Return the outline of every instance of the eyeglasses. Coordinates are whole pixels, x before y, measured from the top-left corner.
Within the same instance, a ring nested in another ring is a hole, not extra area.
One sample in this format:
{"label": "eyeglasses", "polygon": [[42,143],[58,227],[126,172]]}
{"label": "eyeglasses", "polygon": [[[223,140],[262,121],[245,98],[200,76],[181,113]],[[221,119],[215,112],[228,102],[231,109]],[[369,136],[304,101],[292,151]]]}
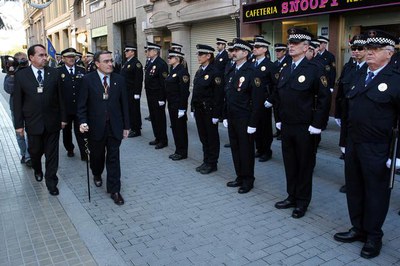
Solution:
{"label": "eyeglasses", "polygon": [[174,58],[174,56],[168,56],[167,59],[169,59],[169,60]]}
{"label": "eyeglasses", "polygon": [[275,52],[281,52],[285,51],[285,49],[276,49]]}
{"label": "eyeglasses", "polygon": [[351,50],[354,51],[358,50],[359,51],[363,51],[364,49],[364,47],[351,47]]}
{"label": "eyeglasses", "polygon": [[255,45],[255,46],[252,47],[255,48],[256,48],[256,49],[264,47],[264,46]]}

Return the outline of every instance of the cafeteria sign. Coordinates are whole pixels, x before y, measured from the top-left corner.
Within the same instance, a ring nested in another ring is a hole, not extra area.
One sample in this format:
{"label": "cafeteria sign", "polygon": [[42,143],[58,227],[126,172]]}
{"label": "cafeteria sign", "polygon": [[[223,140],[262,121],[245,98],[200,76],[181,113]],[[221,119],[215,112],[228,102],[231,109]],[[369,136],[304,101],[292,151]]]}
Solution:
{"label": "cafeteria sign", "polygon": [[243,5],[243,22],[246,23],[282,19],[292,17],[296,17],[322,14],[327,13],[340,12],[377,7],[381,7],[393,5],[400,5],[400,1],[386,0],[308,0],[287,0],[285,1],[273,0],[261,2],[251,4]]}

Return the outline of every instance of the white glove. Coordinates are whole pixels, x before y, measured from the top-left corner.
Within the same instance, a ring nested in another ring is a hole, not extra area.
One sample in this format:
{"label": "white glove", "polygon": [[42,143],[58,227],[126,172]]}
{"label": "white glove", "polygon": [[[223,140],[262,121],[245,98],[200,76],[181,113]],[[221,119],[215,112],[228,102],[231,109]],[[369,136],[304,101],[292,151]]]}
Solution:
{"label": "white glove", "polygon": [[330,88],[330,92],[333,93],[334,89],[332,88]]}
{"label": "white glove", "polygon": [[135,100],[139,100],[140,99],[140,95],[138,94],[134,94],[134,98]]}
{"label": "white glove", "polygon": [[336,119],[335,117],[335,121],[340,128],[341,126],[341,119]]}
{"label": "white glove", "polygon": [[344,154],[345,154],[345,147],[340,147],[341,152]]}
{"label": "white glove", "polygon": [[83,133],[88,131],[89,129],[88,125],[86,124],[88,123],[82,123],[80,126],[80,132]]}
{"label": "white glove", "polygon": [[217,124],[219,120],[218,118],[212,118],[212,122],[213,124]]}
{"label": "white glove", "polygon": [[223,125],[226,129],[228,126],[228,120],[227,119],[223,119]]}
{"label": "white glove", "polygon": [[281,130],[281,122],[277,122],[276,125],[275,125],[277,129]]}
{"label": "white glove", "polygon": [[178,110],[178,118],[180,118],[184,116],[185,112],[185,110]]}
{"label": "white glove", "polygon": [[249,127],[247,127],[247,132],[248,134],[252,134],[256,132],[256,128],[252,127],[247,126]]}
{"label": "white glove", "polygon": [[[395,167],[395,169],[400,169],[400,159],[398,158],[396,158]],[[389,158],[386,163],[387,168],[391,169],[390,168],[391,166],[391,162],[392,162],[390,158]]]}
{"label": "white glove", "polygon": [[269,102],[266,100],[264,103],[265,108],[271,108],[273,105]]}
{"label": "white glove", "polygon": [[158,101],[159,106],[161,106],[165,105],[165,101]]}
{"label": "white glove", "polygon": [[190,114],[193,120],[194,118],[195,120],[194,112],[191,112]]}
{"label": "white glove", "polygon": [[308,130],[310,133],[311,134],[321,134],[321,129],[316,128],[310,125],[308,129]]}

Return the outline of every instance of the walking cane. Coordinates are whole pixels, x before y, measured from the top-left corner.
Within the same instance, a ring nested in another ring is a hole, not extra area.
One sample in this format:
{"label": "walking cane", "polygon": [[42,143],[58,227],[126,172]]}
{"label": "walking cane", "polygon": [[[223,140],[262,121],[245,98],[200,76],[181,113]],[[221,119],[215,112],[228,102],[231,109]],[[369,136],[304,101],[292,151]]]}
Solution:
{"label": "walking cane", "polygon": [[88,141],[88,137],[86,132],[84,135],[85,148],[85,152],[87,156],[86,165],[87,174],[87,178],[88,196],[89,202],[91,202],[90,184],[89,175],[89,171],[90,153]]}

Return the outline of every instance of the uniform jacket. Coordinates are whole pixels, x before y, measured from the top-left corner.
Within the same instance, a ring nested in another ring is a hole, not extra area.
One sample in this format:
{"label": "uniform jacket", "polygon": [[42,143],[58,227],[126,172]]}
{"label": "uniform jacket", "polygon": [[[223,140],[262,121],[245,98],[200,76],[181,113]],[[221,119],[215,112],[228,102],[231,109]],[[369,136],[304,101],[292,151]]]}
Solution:
{"label": "uniform jacket", "polygon": [[366,72],[360,75],[354,87],[352,87],[346,96],[348,100],[348,121],[347,125],[348,131],[348,135],[354,143],[359,143],[367,142],[378,143],[390,143],[392,134],[392,128],[396,126],[400,112],[400,73],[394,69],[393,65],[387,64],[370,82],[367,86],[365,86]]}
{"label": "uniform jacket", "polygon": [[277,59],[274,63],[274,72],[273,72],[275,80],[275,83],[277,83],[279,79],[279,75],[283,67],[287,65],[291,65],[292,59],[289,55],[285,55],[284,59],[280,62]]}
{"label": "uniform jacket", "polygon": [[276,79],[274,78],[274,74],[275,68],[272,62],[266,57],[265,57],[262,62],[261,62],[255,67],[255,62],[251,64],[260,72],[259,73],[259,77],[260,77],[262,81],[263,94],[263,98],[264,102],[271,94],[275,87]]}
{"label": "uniform jacket", "polygon": [[143,84],[143,67],[142,65],[136,57],[134,57],[129,60],[125,62],[121,69],[120,74],[125,77],[126,85],[128,90],[133,90],[133,94],[137,94],[141,95],[142,88]]}
{"label": "uniform jacket", "polygon": [[263,80],[261,71],[256,70],[252,64],[247,62],[242,65],[238,71],[231,71],[229,79],[226,85],[226,90],[225,94],[226,96],[224,112],[224,116],[228,119],[235,119],[248,118],[248,126],[252,127],[256,127],[259,116],[260,110],[263,106],[263,102],[266,85],[262,83]]}
{"label": "uniform jacket", "polygon": [[223,86],[223,77],[221,72],[216,68],[214,64],[209,64],[203,72],[201,66],[198,71],[197,71],[193,80],[193,91],[191,105],[192,111],[198,108],[205,109],[210,112],[213,118],[218,118],[222,115],[224,91]]}
{"label": "uniform jacket", "polygon": [[104,87],[97,71],[85,75],[83,79],[78,101],[78,108],[77,115],[80,124],[87,123],[89,127],[89,136],[91,139],[98,140],[102,139],[105,133],[106,119],[106,114],[108,114],[111,127],[114,138],[121,140],[123,137],[123,129],[129,129],[129,114],[127,98],[126,96],[127,92],[124,78],[120,74],[112,73],[110,76],[110,87],[108,91],[109,95],[108,100],[103,100]]}
{"label": "uniform jacket", "polygon": [[173,107],[179,110],[187,110],[188,104],[188,98],[190,94],[189,88],[190,82],[190,76],[186,68],[182,64],[178,64],[174,69],[172,69],[165,81],[166,89],[166,94],[169,107]]}
{"label": "uniform jacket", "polygon": [[308,124],[320,129],[326,124],[329,107],[329,103],[331,95],[329,88],[327,86],[327,79],[324,75],[322,69],[314,62],[304,58],[294,70],[291,74],[291,65],[286,65],[282,70],[280,74],[276,92],[268,101],[274,104],[278,111],[277,122],[292,124]]}
{"label": "uniform jacket", "polygon": [[220,53],[222,54],[217,55],[214,60],[214,64],[219,71],[223,73],[225,71],[225,67],[229,60],[228,56],[228,52],[225,50],[224,50]]}
{"label": "uniform jacket", "polygon": [[81,89],[82,79],[85,74],[85,68],[75,65],[75,71],[73,76],[70,74],[68,69],[64,65],[57,68],[59,77],[61,81],[60,83],[66,110],[67,115],[75,115],[77,110],[77,103],[80,87]]}
{"label": "uniform jacket", "polygon": [[329,88],[333,88],[335,83],[336,75],[336,63],[335,57],[332,53],[327,50],[326,49],[323,53],[318,55],[317,57],[321,57],[326,63],[327,64],[324,64],[328,73],[328,84]]}
{"label": "uniform jacket", "polygon": [[39,84],[31,67],[28,67],[16,72],[15,77],[14,100],[14,125],[16,129],[25,127],[28,134],[35,135],[39,135],[45,131],[52,133],[61,129],[61,122],[67,122],[65,107],[62,94],[60,81],[57,70],[49,67],[45,67],[43,75],[44,79],[43,84],[43,93],[38,93],[37,88]]}
{"label": "uniform jacket", "polygon": [[165,101],[166,98],[165,93],[165,79],[168,75],[168,66],[164,60],[157,56],[152,63],[150,60],[145,71],[145,88],[148,93],[153,94],[157,94],[160,101]]}

